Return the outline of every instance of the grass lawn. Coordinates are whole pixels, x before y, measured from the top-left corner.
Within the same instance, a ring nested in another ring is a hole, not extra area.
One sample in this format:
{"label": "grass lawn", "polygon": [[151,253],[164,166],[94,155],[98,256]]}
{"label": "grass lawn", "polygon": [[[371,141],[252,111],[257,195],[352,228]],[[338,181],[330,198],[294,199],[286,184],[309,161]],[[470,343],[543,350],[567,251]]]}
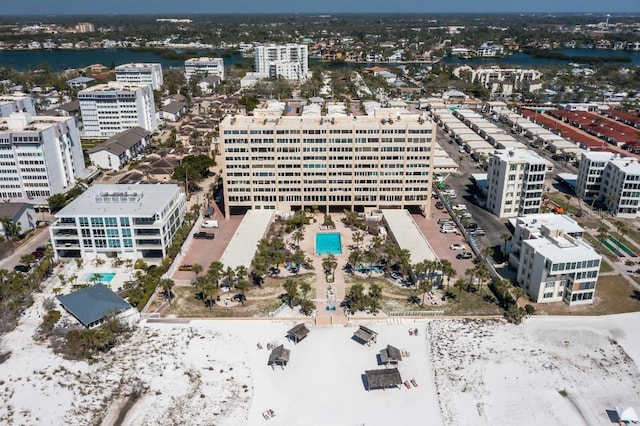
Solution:
{"label": "grass lawn", "polygon": [[600,273],[605,272],[610,272],[614,270],[607,262],[603,260],[601,263]]}
{"label": "grass lawn", "polygon": [[596,302],[592,305],[574,307],[570,307],[562,302],[559,302],[548,305],[542,304],[534,304],[537,314],[558,315],[604,315],[640,311],[640,291],[636,290],[627,280],[617,274],[599,277],[596,289]]}

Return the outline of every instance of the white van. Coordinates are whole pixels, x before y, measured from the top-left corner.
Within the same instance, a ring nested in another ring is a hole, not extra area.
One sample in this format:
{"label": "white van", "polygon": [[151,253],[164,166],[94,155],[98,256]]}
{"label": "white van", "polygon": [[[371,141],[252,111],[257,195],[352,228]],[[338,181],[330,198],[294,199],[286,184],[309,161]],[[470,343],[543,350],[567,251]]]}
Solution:
{"label": "white van", "polygon": [[207,220],[203,222],[201,226],[204,228],[218,228],[219,226],[219,224],[217,220]]}

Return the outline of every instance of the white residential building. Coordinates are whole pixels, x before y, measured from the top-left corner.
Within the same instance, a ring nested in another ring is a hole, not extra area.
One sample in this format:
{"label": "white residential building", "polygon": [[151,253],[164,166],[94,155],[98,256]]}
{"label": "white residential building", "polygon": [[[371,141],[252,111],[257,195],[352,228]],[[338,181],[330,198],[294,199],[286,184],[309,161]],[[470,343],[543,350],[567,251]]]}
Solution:
{"label": "white residential building", "polygon": [[547,161],[531,150],[525,149],[503,149],[494,151],[489,159],[487,178],[487,210],[499,217],[513,217],[538,213],[540,209],[547,167]]}
{"label": "white residential building", "polygon": [[116,135],[105,142],[96,146],[88,152],[88,156],[94,165],[103,169],[117,171],[136,158],[148,145],[151,138],[150,132],[140,127],[134,127]]}
{"label": "white residential building", "polygon": [[308,77],[308,46],[301,44],[290,44],[281,45],[263,45],[254,47],[254,62],[255,72],[265,76],[274,78],[279,77],[291,80],[302,81]]}
{"label": "white residential building", "polygon": [[36,113],[34,104],[31,96],[21,93],[15,93],[13,94],[4,94],[0,95],[0,117],[7,117],[13,113],[19,113],[23,112],[35,117]]}
{"label": "white residential building", "polygon": [[52,195],[65,192],[76,184],[78,178],[86,174],[80,137],[75,119],[71,117],[32,116],[27,113],[15,113],[0,119],[0,199],[17,201],[22,200],[37,203],[43,203]]}
{"label": "white residential building", "polygon": [[160,260],[167,255],[167,251],[176,232],[183,222],[186,211],[186,197],[175,184],[136,185],[99,184],[91,187],[55,215],[56,220],[49,228],[55,258],[81,257],[85,259],[105,258],[143,259]]}
{"label": "white residential building", "polygon": [[635,157],[625,157],[608,152],[584,152],[579,167],[576,188],[577,195],[587,203],[592,203],[599,200],[610,213],[622,217],[636,217],[640,215],[640,164]]}
{"label": "white residential building", "polygon": [[185,60],[185,77],[188,82],[192,76],[197,75],[201,78],[212,75],[218,76],[222,80],[224,80],[224,63],[223,58],[202,57],[198,58],[193,58]]}
{"label": "white residential building", "polygon": [[160,90],[163,83],[162,67],[160,63],[127,63],[115,67],[116,80],[125,83],[134,83],[151,84],[154,90]]}
{"label": "white residential building", "polygon": [[515,90],[521,90],[523,89],[531,91],[539,90],[542,87],[540,82],[542,75],[540,71],[533,69],[507,69],[494,66],[487,68],[480,68],[472,71],[471,78],[471,82],[476,82],[491,90],[492,93],[503,92],[504,90],[503,86],[508,87],[508,91]]}
{"label": "white residential building", "polygon": [[136,83],[109,82],[108,84],[97,85],[81,91],[78,95],[84,128],[83,135],[88,138],[108,138],[133,127],[141,127],[151,132],[157,129],[156,113],[152,86],[148,84]]}
{"label": "white residential building", "polygon": [[534,215],[530,217],[519,218],[515,230],[520,237],[510,260],[518,255],[517,270],[517,282],[536,303],[547,303],[563,301],[571,306],[589,304],[594,302],[595,290],[602,258],[589,244],[582,240],[582,229],[570,219],[564,216]]}
{"label": "white residential building", "polygon": [[353,116],[349,115],[321,116],[319,107],[315,111],[306,112],[307,106],[300,116],[282,116],[282,109],[254,110],[254,116],[228,116],[219,124],[222,150],[225,206],[227,214],[248,209],[272,209],[284,212],[313,206],[340,211],[347,209],[420,207],[429,218],[429,212],[435,136],[435,123],[425,115],[398,109],[378,109],[373,116]]}

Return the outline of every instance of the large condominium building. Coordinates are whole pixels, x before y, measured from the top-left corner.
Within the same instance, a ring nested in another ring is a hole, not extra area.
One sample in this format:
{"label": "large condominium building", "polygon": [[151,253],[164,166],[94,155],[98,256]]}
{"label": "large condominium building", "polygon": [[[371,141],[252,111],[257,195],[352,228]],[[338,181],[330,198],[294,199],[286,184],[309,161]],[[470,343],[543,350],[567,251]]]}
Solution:
{"label": "large condominium building", "polygon": [[193,58],[185,60],[185,77],[188,82],[194,75],[198,75],[202,78],[213,75],[219,76],[221,80],[224,80],[224,63],[223,58],[202,57],[198,58]]}
{"label": "large condominium building", "polygon": [[479,83],[493,92],[506,92],[510,93],[514,90],[527,90],[532,92],[541,89],[541,81],[542,73],[534,69],[506,69],[495,66],[488,68],[480,68],[472,71],[471,77],[471,81]]}
{"label": "large condominium building", "polygon": [[157,129],[156,113],[152,86],[148,84],[136,83],[109,82],[108,84],[97,85],[80,91],[78,95],[84,128],[83,135],[88,138],[109,138],[125,130],[135,127],[141,127],[152,132]]}
{"label": "large condominium building", "polygon": [[279,77],[287,79],[300,81],[306,79],[308,75],[308,49],[307,45],[293,44],[287,44],[283,45],[276,45],[256,46],[254,50],[254,54],[255,72],[267,77]]}
{"label": "large condominium building", "polygon": [[123,64],[115,67],[116,80],[125,83],[134,83],[151,84],[154,90],[160,90],[163,83],[163,77],[161,64],[157,63],[130,63],[128,64]]}
{"label": "large condominium building", "polygon": [[36,115],[35,108],[31,96],[19,93],[7,94],[0,95],[0,117],[8,117],[10,114],[18,112],[18,113],[22,112],[30,114],[32,116]]}
{"label": "large condominium building", "polygon": [[540,208],[547,166],[547,161],[531,150],[503,149],[494,151],[489,160],[487,179],[487,209],[499,217],[513,217],[538,213]]}
{"label": "large condominium building", "polygon": [[576,189],[577,195],[586,202],[591,203],[595,201],[600,201],[610,213],[623,217],[637,217],[640,213],[640,164],[635,157],[621,157],[620,155],[607,152],[585,152],[582,156],[579,168]]}
{"label": "large condominium building", "polygon": [[186,197],[175,184],[157,185],[102,185],[98,184],[91,187],[76,199],[57,213],[55,222],[50,226],[50,235],[55,257],[81,257],[85,259],[93,259],[97,257],[136,259],[161,259],[167,255],[167,251],[177,230],[182,224],[186,210]]}
{"label": "large condominium building", "polygon": [[425,115],[394,109],[378,109],[373,116],[351,116],[339,114],[335,116],[320,116],[319,107],[317,113],[306,114],[303,110],[302,116],[282,116],[280,111],[254,111],[254,116],[227,116],[220,125],[224,163],[225,207],[227,214],[245,209],[273,209],[286,212],[297,209],[317,206],[328,211],[346,209],[419,207],[429,216],[435,130],[435,124]]}
{"label": "large condominium building", "polygon": [[12,113],[8,117],[0,118],[0,200],[28,200],[33,203],[42,203],[52,195],[64,192],[75,185],[78,178],[85,175],[85,167],[80,138],[75,118],[69,117],[32,116],[27,113]]}
{"label": "large condominium building", "polygon": [[515,226],[515,246],[510,257],[510,263],[517,257],[517,282],[537,304],[563,301],[571,306],[593,303],[600,266],[601,256],[587,243],[582,240],[583,229],[569,217],[557,215],[534,215],[517,219]]}

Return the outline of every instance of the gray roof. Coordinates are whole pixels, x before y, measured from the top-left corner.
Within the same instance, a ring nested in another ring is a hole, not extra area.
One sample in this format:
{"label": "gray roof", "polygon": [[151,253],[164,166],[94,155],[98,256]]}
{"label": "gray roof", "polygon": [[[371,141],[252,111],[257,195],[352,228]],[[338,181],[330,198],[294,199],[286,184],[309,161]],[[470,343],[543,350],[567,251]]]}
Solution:
{"label": "gray roof", "polygon": [[269,359],[269,364],[276,364],[274,363],[282,364],[286,364],[289,360],[290,350],[285,348],[281,345],[272,350]]}
{"label": "gray roof", "polygon": [[4,203],[0,203],[0,218],[8,218],[13,221],[18,220],[25,210],[34,208],[33,204],[25,203],[6,203],[2,202]]}
{"label": "gray roof", "polygon": [[219,76],[215,75],[210,75],[199,81],[202,82],[206,82],[204,83],[215,84],[222,80],[221,79]]}
{"label": "gray roof", "polygon": [[77,83],[81,84],[88,83],[95,81],[95,79],[93,78],[83,76],[79,76],[79,77],[74,78],[67,81],[67,83]]}
{"label": "gray roof", "polygon": [[131,305],[125,301],[115,293],[102,284],[96,284],[70,294],[57,297],[63,307],[83,325],[88,327],[100,321],[110,314],[119,313],[131,308]]}
{"label": "gray roof", "polygon": [[151,185],[143,184],[134,185],[114,184],[97,184],[92,186],[72,202],[57,213],[55,218],[81,216],[126,216],[149,217],[161,212],[165,207],[180,191],[178,185],[172,184]]}
{"label": "gray roof", "polygon": [[402,379],[399,371],[396,367],[391,369],[367,370],[365,373],[367,380],[368,389],[384,388],[397,386],[402,383]]}
{"label": "gray roof", "polygon": [[115,135],[106,141],[98,145],[89,151],[89,154],[95,153],[104,150],[106,150],[116,155],[120,155],[124,153],[129,149],[139,143],[140,141],[148,136],[150,132],[140,127],[133,127]]}
{"label": "gray roof", "polygon": [[287,335],[293,337],[298,341],[306,337],[310,332],[310,330],[305,326],[307,325],[300,323],[302,324],[298,324],[292,328],[287,332]]}
{"label": "gray roof", "polygon": [[186,108],[186,104],[182,102],[178,101],[173,101],[168,104],[162,107],[161,111],[173,114],[175,114],[181,111]]}
{"label": "gray roof", "polygon": [[375,339],[378,333],[368,328],[363,326],[359,326],[359,328],[354,334],[354,336],[361,340],[365,342],[368,342]]}
{"label": "gray roof", "polygon": [[61,105],[57,108],[68,112],[78,111],[80,110],[80,108],[79,99],[78,101],[77,99]]}
{"label": "gray roof", "polygon": [[388,346],[380,351],[381,361],[386,364],[387,363],[396,363],[402,360],[402,355],[400,350],[390,345],[386,345]]}

